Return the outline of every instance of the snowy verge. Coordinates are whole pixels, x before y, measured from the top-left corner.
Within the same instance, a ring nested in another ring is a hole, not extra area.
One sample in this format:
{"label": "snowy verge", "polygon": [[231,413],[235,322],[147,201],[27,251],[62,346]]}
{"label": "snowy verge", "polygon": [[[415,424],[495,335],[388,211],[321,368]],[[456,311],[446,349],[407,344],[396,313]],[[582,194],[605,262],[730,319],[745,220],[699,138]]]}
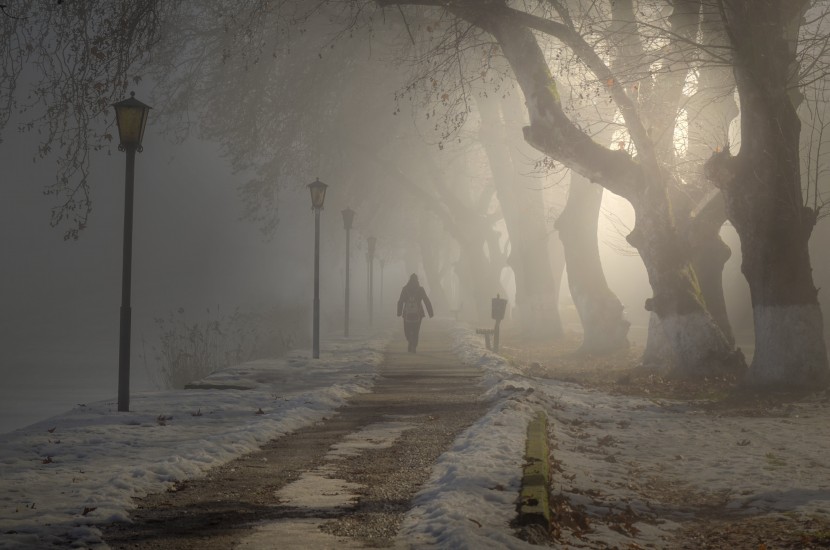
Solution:
{"label": "snowy verge", "polygon": [[509,524],[515,516],[527,422],[539,408],[548,413],[552,467],[552,494],[560,544],[584,548],[675,547],[686,523],[702,518],[774,517],[781,514],[800,520],[830,521],[830,399],[823,395],[749,415],[736,411],[730,416],[709,413],[686,402],[608,394],[566,382],[525,376],[505,359],[484,349],[480,336],[464,327],[454,329],[455,351],[464,361],[482,368],[486,396],[493,404],[484,416],[464,432],[438,460],[428,483],[417,495],[414,508],[406,515],[398,540],[398,546],[457,548],[527,548],[525,543],[515,538]]}
{"label": "snowy verge", "polygon": [[453,351],[461,360],[482,370],[482,384],[485,389],[483,398],[493,403],[487,413],[459,436],[448,451],[442,454],[434,466],[429,480],[415,497],[412,509],[406,514],[396,540],[396,548],[458,548],[493,549],[532,548],[530,544],[516,538],[510,524],[516,518],[516,501],[520,488],[527,424],[541,407],[530,380],[523,376],[502,357],[485,349],[480,337],[469,327],[457,325],[452,329]]}
{"label": "snowy verge", "polygon": [[134,498],[163,490],[175,481],[197,477],[213,467],[259,448],[263,443],[318,421],[346,403],[350,396],[371,390],[389,335],[367,341],[333,340],[325,342],[320,359],[311,359],[308,350],[293,352],[283,358],[248,362],[211,375],[202,381],[200,387],[233,389],[199,389],[140,393],[132,396],[130,412],[119,413],[113,400],[81,405],[64,414],[0,436],[0,548],[43,548],[49,546],[103,547],[99,525],[127,518]]}

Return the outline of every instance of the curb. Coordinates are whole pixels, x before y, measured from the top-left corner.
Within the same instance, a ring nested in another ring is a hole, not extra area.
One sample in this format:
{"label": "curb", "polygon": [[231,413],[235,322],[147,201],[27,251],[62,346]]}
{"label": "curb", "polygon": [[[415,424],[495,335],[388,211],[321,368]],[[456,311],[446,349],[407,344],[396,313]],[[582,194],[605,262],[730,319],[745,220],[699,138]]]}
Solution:
{"label": "curb", "polygon": [[547,418],[544,412],[540,412],[528,423],[525,459],[523,469],[522,484],[518,509],[518,523],[522,525],[537,524],[549,531],[551,520],[548,493],[550,483],[549,452],[547,432]]}

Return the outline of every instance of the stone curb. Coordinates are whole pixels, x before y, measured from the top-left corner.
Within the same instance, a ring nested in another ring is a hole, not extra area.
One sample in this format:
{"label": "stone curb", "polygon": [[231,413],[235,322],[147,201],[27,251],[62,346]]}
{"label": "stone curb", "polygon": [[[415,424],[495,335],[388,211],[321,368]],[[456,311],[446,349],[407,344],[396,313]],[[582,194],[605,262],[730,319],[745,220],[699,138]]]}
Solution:
{"label": "stone curb", "polygon": [[544,412],[540,412],[528,423],[525,459],[525,464],[523,468],[522,484],[518,509],[518,523],[522,525],[537,524],[549,531],[551,520],[548,493],[550,482],[549,451],[547,432],[547,418]]}

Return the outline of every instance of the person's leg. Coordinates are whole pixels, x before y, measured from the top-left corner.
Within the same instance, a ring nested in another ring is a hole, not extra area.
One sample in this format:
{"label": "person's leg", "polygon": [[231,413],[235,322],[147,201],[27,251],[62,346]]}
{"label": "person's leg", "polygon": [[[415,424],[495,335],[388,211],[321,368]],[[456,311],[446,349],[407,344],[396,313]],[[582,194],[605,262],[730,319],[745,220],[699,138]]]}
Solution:
{"label": "person's leg", "polygon": [[408,344],[408,352],[414,352],[413,339],[413,322],[404,321],[404,330],[405,334]]}
{"label": "person's leg", "polygon": [[418,344],[419,338],[419,334],[421,323],[420,319],[413,323],[413,334],[411,342],[412,342],[412,351],[415,352]]}

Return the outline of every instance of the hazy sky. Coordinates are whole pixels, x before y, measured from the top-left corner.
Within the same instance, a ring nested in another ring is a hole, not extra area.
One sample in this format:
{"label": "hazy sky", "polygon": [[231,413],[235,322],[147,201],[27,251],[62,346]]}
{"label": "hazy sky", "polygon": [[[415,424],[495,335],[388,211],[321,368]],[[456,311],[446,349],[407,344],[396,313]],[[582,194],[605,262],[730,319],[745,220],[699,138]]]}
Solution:
{"label": "hazy sky", "polygon": [[[236,189],[246,175],[234,175],[214,144],[194,140],[174,145],[155,131],[151,112],[142,152],[136,156],[132,298],[132,388],[149,387],[141,354],[142,339],[150,346],[158,340],[158,330],[153,321],[183,307],[193,321],[204,317],[206,308],[230,313],[237,307],[245,311],[269,308],[279,303],[312,308],[314,218],[306,185],[318,176],[329,184],[328,207],[322,214],[321,293],[323,321],[342,322],[345,233],[337,207],[337,174],[315,174],[280,193],[280,225],[270,241],[250,221],[240,220],[243,208]],[[115,149],[93,153],[91,176],[93,211],[79,241],[64,241],[62,229],[49,227],[49,212],[56,198],[43,196],[43,187],[54,180],[54,160],[31,162],[36,136],[16,134],[11,124],[0,147],[0,163],[4,168],[0,213],[5,235],[0,244],[3,261],[0,330],[0,402],[29,402],[45,407],[61,394],[73,403],[114,396],[117,382],[125,155]],[[365,315],[365,236],[360,232],[362,215],[359,205],[352,205],[357,212],[352,238],[353,318],[357,324]],[[392,297],[399,289],[394,277],[401,278],[400,266],[387,266],[385,292]],[[0,406],[0,416],[9,414],[7,405]],[[389,297],[384,308],[394,307]]]}
{"label": "hazy sky", "polygon": [[[4,168],[0,214],[5,236],[2,240],[2,296],[0,300],[0,369],[2,394],[39,396],[37,389],[48,379],[64,385],[68,393],[74,388],[116,387],[121,276],[125,155],[115,150],[94,153],[91,180],[93,207],[88,226],[78,241],[64,241],[62,230],[49,227],[49,212],[55,198],[42,195],[43,187],[54,179],[53,161],[31,162],[33,138],[7,130],[0,148],[0,163]],[[311,258],[313,217],[306,207],[305,188],[284,195],[287,213],[277,238],[267,242],[251,223],[238,221],[242,208],[235,189],[242,176],[233,176],[213,146],[203,143],[171,144],[153,131],[151,119],[144,142],[144,152],[137,155],[136,172],[132,305],[133,311],[133,385],[145,386],[144,368],[136,359],[143,336],[151,343],[158,335],[152,320],[182,307],[198,316],[206,307],[226,309],[273,305],[281,294],[299,298],[303,291],[285,291],[287,277],[306,281]],[[303,208],[291,208],[291,202],[302,202]]]}

